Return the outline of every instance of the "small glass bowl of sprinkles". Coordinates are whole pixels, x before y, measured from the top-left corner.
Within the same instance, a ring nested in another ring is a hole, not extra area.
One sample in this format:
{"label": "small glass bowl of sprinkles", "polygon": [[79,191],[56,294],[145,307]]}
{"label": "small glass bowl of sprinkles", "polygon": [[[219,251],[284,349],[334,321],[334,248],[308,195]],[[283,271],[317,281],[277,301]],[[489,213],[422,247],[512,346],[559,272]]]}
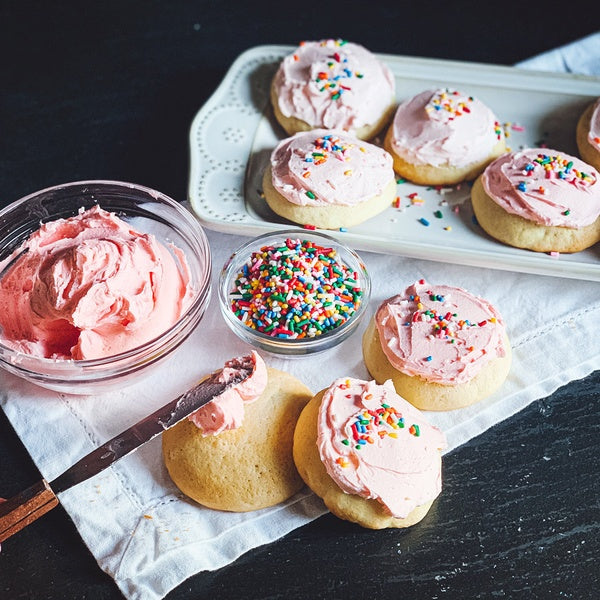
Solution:
{"label": "small glass bowl of sprinkles", "polygon": [[339,344],[354,332],[366,311],[371,289],[370,277],[362,261],[356,252],[329,235],[300,229],[289,229],[261,235],[243,245],[234,252],[221,271],[219,286],[219,302],[225,321],[237,336],[261,350],[280,355],[300,356],[328,350]]}

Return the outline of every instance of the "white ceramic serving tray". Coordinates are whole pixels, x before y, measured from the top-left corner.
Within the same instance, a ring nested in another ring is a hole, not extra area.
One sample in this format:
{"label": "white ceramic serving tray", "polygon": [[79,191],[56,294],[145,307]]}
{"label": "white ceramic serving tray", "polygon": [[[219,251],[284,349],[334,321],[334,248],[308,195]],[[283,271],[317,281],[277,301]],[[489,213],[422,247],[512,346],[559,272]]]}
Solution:
{"label": "white ceramic serving tray", "polygon": [[[259,46],[244,52],[233,64],[219,87],[194,118],[190,131],[191,161],[189,196],[193,209],[204,226],[222,232],[255,235],[288,227],[290,223],[274,214],[261,197],[262,175],[272,150],[286,134],[274,119],[269,101],[269,86],[280,60],[295,49],[290,46]],[[573,255],[552,256],[506,246],[488,237],[474,221],[470,203],[470,186],[466,184],[452,188],[434,189],[401,182],[397,188],[401,208],[392,206],[377,216],[344,232],[329,232],[357,249],[451,263],[573,278],[600,281],[600,245]],[[575,129],[577,120],[586,105],[600,95],[600,79],[587,76],[548,73],[492,65],[387,55],[378,55],[392,70],[396,78],[397,100],[401,101],[425,89],[443,87],[462,90],[479,98],[491,108],[508,133],[507,144],[511,149],[542,145],[570,154],[576,154]],[[424,201],[414,205],[408,197],[415,192]]]}

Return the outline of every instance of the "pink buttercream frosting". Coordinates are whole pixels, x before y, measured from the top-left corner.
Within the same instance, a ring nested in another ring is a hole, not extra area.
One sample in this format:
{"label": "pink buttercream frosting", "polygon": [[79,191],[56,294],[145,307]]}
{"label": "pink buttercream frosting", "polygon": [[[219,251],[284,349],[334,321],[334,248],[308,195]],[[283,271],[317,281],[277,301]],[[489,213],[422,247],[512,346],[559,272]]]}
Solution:
{"label": "pink buttercream frosting", "polygon": [[588,141],[596,150],[600,151],[600,97],[595,103],[592,111],[590,123],[590,129],[588,133]]}
{"label": "pink buttercream frosting", "polygon": [[339,131],[321,129],[297,134],[280,142],[271,155],[272,181],[274,188],[290,202],[303,206],[315,206],[338,205],[353,206],[381,194],[386,186],[394,180],[393,162],[390,154],[376,146],[362,141],[347,133]]}
{"label": "pink buttercream frosting", "polygon": [[228,389],[223,393],[189,416],[188,419],[201,430],[203,436],[216,435],[224,431],[238,428],[242,425],[244,417],[244,405],[254,401],[262,394],[267,384],[268,375],[266,365],[260,356],[254,351],[249,355],[232,359],[226,363],[219,381],[227,383],[242,370],[252,373],[242,382]]}
{"label": "pink buttercream frosting", "polygon": [[502,155],[488,166],[482,176],[482,184],[485,191],[496,203],[506,211],[541,225],[579,228],[593,223],[600,214],[600,185],[598,172],[591,166],[575,157],[546,148],[533,148]]}
{"label": "pink buttercream frosting", "polygon": [[187,264],[182,253],[173,247],[173,254],[152,235],[138,232],[114,214],[95,206],[68,219],[60,219],[43,224],[20,248],[0,264],[0,332],[3,344],[21,352],[41,357],[63,359],[91,359],[111,356],[133,348],[151,340],[164,332],[177,321],[189,304],[194,294],[190,284]]}
{"label": "pink buttercream frosting", "polygon": [[463,167],[486,159],[503,135],[495,116],[487,106],[477,99],[457,91],[445,89],[435,89],[422,92],[404,102],[397,108],[392,127],[392,148],[396,154],[411,164],[420,165]]}
{"label": "pink buttercream frosting", "polygon": [[415,508],[436,498],[441,490],[441,472],[440,451],[447,446],[444,434],[426,421],[422,413],[397,394],[390,380],[379,386],[376,382],[342,378],[335,381],[324,394],[319,410],[317,443],[321,459],[329,475],[344,492],[379,501],[392,516],[403,519]]}
{"label": "pink buttercream frosting", "polygon": [[427,381],[448,385],[454,385],[469,381],[492,359],[506,355],[504,323],[496,309],[487,301],[459,288],[442,285],[433,286],[421,280],[406,289],[404,293],[390,298],[383,302],[376,312],[375,320],[383,351],[394,368],[411,376],[419,376]]}
{"label": "pink buttercream frosting", "polygon": [[393,103],[395,91],[395,80],[389,68],[362,46],[340,40],[329,39],[321,41],[304,42],[290,55],[284,58],[277,72],[273,83],[280,110],[284,116],[300,118],[311,126],[354,131],[364,126],[375,124]]}

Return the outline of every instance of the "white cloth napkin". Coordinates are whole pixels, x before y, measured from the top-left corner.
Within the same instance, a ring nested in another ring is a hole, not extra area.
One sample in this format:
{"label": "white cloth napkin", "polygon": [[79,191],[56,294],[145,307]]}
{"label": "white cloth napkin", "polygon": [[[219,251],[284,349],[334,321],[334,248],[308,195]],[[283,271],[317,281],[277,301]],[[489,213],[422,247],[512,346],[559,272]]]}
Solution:
{"label": "white cloth napkin", "polygon": [[[214,511],[201,507],[183,497],[171,482],[162,463],[160,439],[154,440],[104,473],[60,495],[62,503],[102,569],[112,576],[125,596],[130,599],[158,600],[195,572],[220,568],[250,549],[276,539],[326,512],[322,502],[306,489],[282,505],[252,513],[237,514]],[[361,252],[374,283],[369,318],[381,301],[418,279],[462,287],[493,302],[504,317],[513,349],[513,367],[500,392],[474,406],[453,412],[430,414],[430,420],[445,430],[451,450],[566,383],[600,369],[600,340],[596,334],[600,317],[600,289],[597,283],[465,267]],[[44,477],[50,481],[82,456],[192,385],[201,376],[221,366],[224,361],[250,349],[228,330],[220,314],[215,293],[203,321],[181,349],[144,381],[125,389],[95,397],[69,396],[43,390],[2,372],[0,382],[0,404]],[[358,332],[336,349],[312,358],[286,359],[264,356],[270,365],[294,374],[316,392],[338,376],[369,377],[362,361],[360,340],[366,320]],[[520,64],[525,67],[600,73],[600,34]],[[244,238],[208,231],[214,263],[213,286],[221,265]]]}
{"label": "white cloth napkin", "polygon": [[596,76],[600,75],[600,32],[597,32],[560,48],[549,51],[516,64],[517,67],[545,71],[575,73]]}

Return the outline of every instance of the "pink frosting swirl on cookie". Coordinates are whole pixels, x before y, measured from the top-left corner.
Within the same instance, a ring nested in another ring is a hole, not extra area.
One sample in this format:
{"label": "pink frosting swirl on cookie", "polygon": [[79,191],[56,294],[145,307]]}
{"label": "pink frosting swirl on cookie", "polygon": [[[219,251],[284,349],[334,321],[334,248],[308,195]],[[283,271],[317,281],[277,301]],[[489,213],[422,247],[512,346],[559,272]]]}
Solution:
{"label": "pink frosting swirl on cookie", "polygon": [[447,446],[444,434],[426,421],[422,413],[395,392],[392,382],[388,381],[381,385],[356,379],[337,379],[324,394],[319,411],[317,443],[321,459],[329,475],[344,492],[379,501],[393,517],[404,518],[415,508],[436,498],[441,490],[441,472],[440,451]]}
{"label": "pink frosting swirl on cookie", "polygon": [[600,97],[595,103],[592,111],[590,123],[590,129],[588,133],[588,141],[596,150],[600,152]]}
{"label": "pink frosting swirl on cookie", "polygon": [[447,385],[454,385],[470,381],[492,358],[505,356],[505,329],[500,315],[490,303],[460,288],[443,285],[433,286],[422,280],[406,288],[404,293],[390,298],[383,302],[376,312],[375,320],[383,351],[394,368],[411,376],[419,376],[427,381]]}
{"label": "pink frosting swirl on cookie", "polygon": [[490,109],[477,99],[459,92],[446,89],[425,90],[402,103],[397,109],[392,126],[392,148],[396,154],[411,164],[422,165],[465,167],[473,163],[485,160],[503,135],[496,118]]}
{"label": "pink frosting swirl on cookie", "polygon": [[340,40],[329,39],[321,41],[304,42],[290,55],[284,58],[275,76],[273,85],[278,99],[279,108],[285,117],[292,116],[302,120],[314,127],[334,128],[352,131],[377,122],[394,101],[395,81],[390,69],[362,46]]}
{"label": "pink frosting swirl on cookie", "polygon": [[320,129],[297,134],[280,142],[271,155],[272,181],[274,188],[290,202],[300,206],[355,205],[381,194],[386,186],[395,179],[391,156],[384,150],[374,145],[364,142],[345,132]]}
{"label": "pink frosting swirl on cookie", "polygon": [[598,180],[598,172],[591,166],[575,157],[548,148],[533,148],[502,155],[488,166],[481,177],[484,191],[501,207],[507,212],[545,226],[561,226],[571,228],[579,228],[593,223],[600,214],[600,184]]}
{"label": "pink frosting swirl on cookie", "polygon": [[240,383],[232,387],[189,416],[189,420],[202,430],[202,436],[217,435],[224,431],[238,428],[242,425],[244,417],[244,405],[254,401],[262,394],[267,384],[268,375],[266,365],[260,356],[254,351],[249,355],[232,359],[226,363],[220,381],[225,383],[233,378],[241,370],[252,370],[250,376]]}

